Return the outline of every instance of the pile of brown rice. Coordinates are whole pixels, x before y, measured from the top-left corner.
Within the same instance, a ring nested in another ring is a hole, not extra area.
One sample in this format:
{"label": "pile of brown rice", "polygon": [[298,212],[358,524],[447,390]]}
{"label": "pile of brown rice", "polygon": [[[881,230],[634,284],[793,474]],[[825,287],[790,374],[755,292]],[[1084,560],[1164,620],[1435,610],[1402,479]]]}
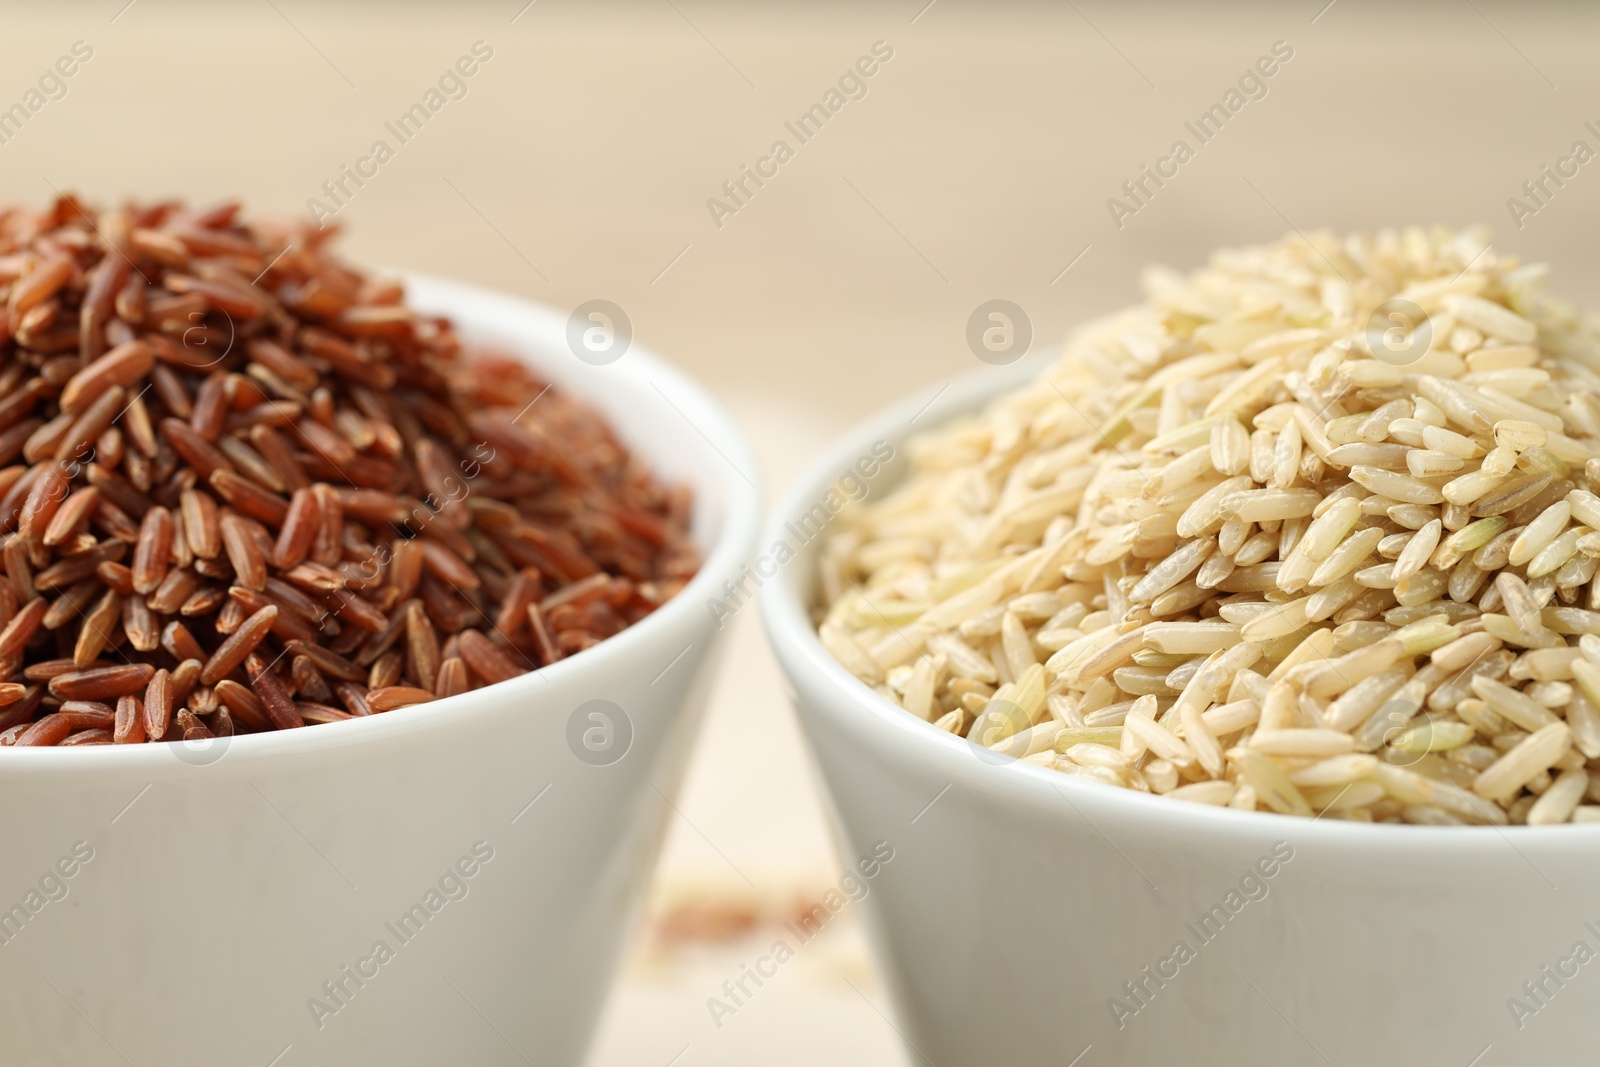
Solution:
{"label": "pile of brown rice", "polygon": [[43,211],[0,210],[0,747],[189,740],[331,722],[446,697],[511,678],[592,646],[642,618],[680,590],[699,564],[688,534],[689,494],[660,485],[598,415],[509,358],[464,354],[449,321],[407,308],[398,282],[363,275],[327,254],[329,230],[244,223],[234,203],[196,212],[172,202],[100,211],[63,196]]}
{"label": "pile of brown rice", "polygon": [[[1600,333],[1570,308],[1541,293],[1545,270],[1496,253],[1478,234],[1416,229],[1372,235],[1292,237],[1272,246],[1223,251],[1192,277],[1151,271],[1146,303],[1088,327],[1038,380],[911,444],[914,472],[896,492],[853,513],[825,550],[823,643],[847,668],[901,707],[977,744],[1092,781],[1237,809],[1419,824],[1600,822]],[[1422,309],[1427,326],[1390,317],[1391,298]]]}

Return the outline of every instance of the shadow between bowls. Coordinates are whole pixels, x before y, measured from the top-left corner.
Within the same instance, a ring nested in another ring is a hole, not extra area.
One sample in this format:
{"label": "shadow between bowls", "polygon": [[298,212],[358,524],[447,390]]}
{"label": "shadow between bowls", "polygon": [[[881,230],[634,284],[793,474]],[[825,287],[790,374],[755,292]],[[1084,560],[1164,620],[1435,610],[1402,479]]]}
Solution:
{"label": "shadow between bowls", "polygon": [[580,1062],[639,904],[701,716],[720,641],[706,599],[746,561],[760,518],[756,460],[731,417],[688,377],[636,347],[606,367],[580,362],[567,347],[567,316],[518,299],[453,282],[411,277],[408,300],[417,308],[452,315],[465,342],[517,354],[548,379],[597,405],[632,449],[664,477],[689,482],[696,495],[693,534],[707,561],[686,589],[648,618],[600,645],[530,674],[457,697],[361,719],[198,746],[149,745],[97,750],[5,750],[0,766],[0,1064],[104,1065],[504,1064]]}
{"label": "shadow between bowls", "polygon": [[761,593],[764,621],[828,792],[842,856],[850,863],[884,841],[895,850],[862,903],[910,1062],[934,1067],[1141,1064],[1168,1057],[1203,1063],[1498,1064],[1568,1062],[1593,1045],[1590,1008],[1599,992],[1600,886],[1600,826],[1434,828],[1301,819],[1212,808],[1086,782],[985,752],[890,703],[847,672],[821,646],[811,622],[820,534],[796,545],[795,525],[876,442],[893,447],[895,458],[871,485],[871,500],[893,488],[909,468],[906,443],[916,433],[981,409],[988,400],[1041,374],[1048,364],[1037,361],[974,373],[910,398],[860,423],[818,459],[781,500],[762,547],[785,541],[797,554]]}

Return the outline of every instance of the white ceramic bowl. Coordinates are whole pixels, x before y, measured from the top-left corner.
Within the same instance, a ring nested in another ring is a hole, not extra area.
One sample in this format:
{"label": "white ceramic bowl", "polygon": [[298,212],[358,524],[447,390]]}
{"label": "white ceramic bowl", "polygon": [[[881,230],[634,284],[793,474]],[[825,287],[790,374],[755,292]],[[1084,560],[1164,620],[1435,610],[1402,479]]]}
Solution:
{"label": "white ceramic bowl", "polygon": [[567,316],[508,297],[449,282],[412,279],[411,302],[454,316],[464,337],[520,353],[547,378],[592,401],[659,474],[689,482],[696,493],[694,535],[708,559],[681,595],[617,637],[538,672],[458,697],[364,719],[239,739],[207,751],[160,744],[93,751],[5,750],[0,766],[0,1065],[164,1065],[168,1067],[578,1063],[588,1042],[663,833],[698,721],[718,635],[704,602],[746,559],[760,519],[755,460],[730,416],[682,374],[635,348],[607,367],[582,363],[567,349]]}
{"label": "white ceramic bowl", "polygon": [[[913,1064],[1054,1067],[1175,1063],[1448,1065],[1592,1062],[1594,1000],[1600,993],[1600,831],[1600,827],[1435,828],[1357,824],[1220,810],[1097,785],[1016,762],[1001,763],[878,697],[825,653],[810,624],[817,536],[763,590],[763,616],[834,804],[842,851],[852,862],[882,840],[895,850],[863,903]],[[1039,370],[1022,366],[986,371],[892,407],[847,434],[789,491],[763,544],[797,540],[783,523],[806,513],[876,440],[894,446],[897,461],[873,482],[875,496],[905,474],[905,442],[912,433],[968,411]]]}

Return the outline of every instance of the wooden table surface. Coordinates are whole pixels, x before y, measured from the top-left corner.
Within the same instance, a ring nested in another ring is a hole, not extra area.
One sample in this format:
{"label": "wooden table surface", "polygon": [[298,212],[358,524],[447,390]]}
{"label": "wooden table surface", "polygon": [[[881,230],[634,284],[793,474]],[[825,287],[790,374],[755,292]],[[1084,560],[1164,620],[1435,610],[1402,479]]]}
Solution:
{"label": "wooden table surface", "polygon": [[[6,3],[0,43],[0,199],[40,202],[59,187],[99,200],[174,195],[205,201],[235,196],[274,214],[336,211],[356,260],[468,279],[566,308],[600,297],[625,308],[640,342],[686,367],[719,394],[752,433],[773,493],[834,433],[900,394],[979,367],[965,334],[979,303],[1004,298],[1024,309],[1038,347],[1051,346],[1073,323],[1138,299],[1138,270],[1150,262],[1193,267],[1216,245],[1273,239],[1290,229],[1488,223],[1500,248],[1553,264],[1556,289],[1583,300],[1600,277],[1588,243],[1600,211],[1600,164],[1570,162],[1577,141],[1600,152],[1600,70],[1588,55],[1600,12],[1568,5],[1482,0],[1397,6],[1357,0],[1234,5],[1000,4],[958,0],[777,5],[665,0],[602,4],[515,0],[419,5],[97,0],[48,8]],[[704,1003],[764,939],[762,928],[720,942],[662,932],[764,915],[837,875],[809,764],[752,614],[744,613],[656,884],[653,914],[608,1011],[594,1064],[905,1063],[858,929],[845,924],[735,1017],[714,1025]],[[3,109],[37,102],[24,123],[4,124]],[[420,103],[427,121],[396,125]]]}

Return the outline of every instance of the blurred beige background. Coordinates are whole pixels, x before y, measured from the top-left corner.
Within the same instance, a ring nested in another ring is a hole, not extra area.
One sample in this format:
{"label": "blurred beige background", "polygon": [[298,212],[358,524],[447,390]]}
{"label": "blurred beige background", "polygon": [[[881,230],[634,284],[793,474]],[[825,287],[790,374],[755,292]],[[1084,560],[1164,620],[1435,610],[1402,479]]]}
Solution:
{"label": "blurred beige background", "polygon": [[[1489,223],[1502,247],[1555,265],[1556,288],[1584,301],[1600,275],[1588,238],[1600,216],[1600,162],[1584,166],[1540,206],[1521,190],[1581,139],[1600,150],[1600,73],[1589,54],[1600,20],[1596,8],[1482,0],[1406,5],[1346,0],[1244,5],[1134,5],[1088,0],[1027,5],[950,0],[788,5],[656,0],[609,4],[514,0],[421,6],[274,0],[101,0],[65,6],[0,5],[0,110],[17,101],[78,40],[94,54],[18,132],[0,124],[0,200],[39,203],[59,187],[96,199],[180,195],[200,202],[241,195],[255,210],[294,214],[382,137],[398,150],[339,210],[356,260],[470,279],[567,309],[594,297],[621,304],[642,343],[699,375],[734,410],[755,440],[774,496],[810,454],[846,425],[901,394],[978,366],[964,339],[967,318],[982,300],[1008,298],[1030,315],[1037,346],[1051,345],[1073,322],[1134,300],[1143,264],[1195,265],[1215,245],[1270,239],[1292,228]],[[905,1063],[858,926],[834,927],[739,1014],[714,1026],[704,1001],[772,940],[767,926],[838,875],[809,764],[752,613],[743,613],[638,941],[591,1061],[597,1065]],[[480,39],[494,55],[404,146],[385,129]],[[1293,55],[1205,145],[1186,129],[1281,40]],[[804,145],[787,128],[879,42],[893,54]],[[1182,137],[1195,155],[1139,205],[1121,190]],[[721,192],[781,139],[794,153],[739,206]],[[1539,209],[1516,226],[1506,200],[1514,196]],[[1114,221],[1110,196],[1138,210]],[[711,196],[739,210],[714,219]]]}

